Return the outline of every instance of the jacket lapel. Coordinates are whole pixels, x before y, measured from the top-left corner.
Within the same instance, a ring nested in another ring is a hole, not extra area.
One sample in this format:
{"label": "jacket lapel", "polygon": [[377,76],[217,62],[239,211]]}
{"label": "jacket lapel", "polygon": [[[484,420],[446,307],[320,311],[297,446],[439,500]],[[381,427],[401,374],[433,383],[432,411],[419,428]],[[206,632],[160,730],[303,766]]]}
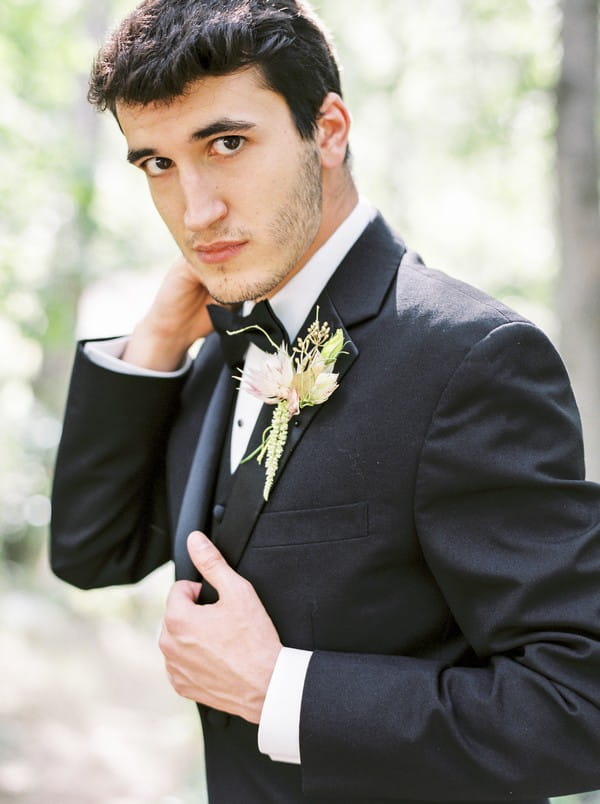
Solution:
{"label": "jacket lapel", "polygon": [[[338,357],[335,366],[340,382],[360,353],[350,334],[349,328],[377,315],[406,250],[403,242],[392,233],[381,217],[377,216],[347,255],[318,299],[301,329],[301,336],[315,319],[318,306],[320,322],[329,322],[332,333],[339,327],[343,330],[345,342],[344,353]],[[260,465],[253,459],[237,468],[225,513],[219,526],[213,532],[213,539],[231,566],[238,566],[257,519],[265,505],[263,490],[265,475],[264,465]],[[286,445],[280,460],[274,486],[281,477],[287,462],[322,406],[305,407],[290,423]],[[251,449],[259,444],[264,430],[269,426],[273,407],[264,404],[250,440]]]}
{"label": "jacket lapel", "polygon": [[235,388],[229,366],[224,366],[220,372],[206,413],[192,461],[177,524],[174,547],[174,557],[177,580],[184,579],[197,580],[199,575],[190,558],[187,548],[187,538],[190,532],[204,525],[212,498],[214,483],[218,468]]}

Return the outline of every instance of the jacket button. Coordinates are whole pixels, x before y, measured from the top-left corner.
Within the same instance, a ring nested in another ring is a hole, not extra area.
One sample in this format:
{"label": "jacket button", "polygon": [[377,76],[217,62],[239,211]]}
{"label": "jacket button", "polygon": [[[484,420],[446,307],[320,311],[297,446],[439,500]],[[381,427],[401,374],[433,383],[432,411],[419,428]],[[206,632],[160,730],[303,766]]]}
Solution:
{"label": "jacket button", "polygon": [[222,521],[225,513],[225,506],[220,504],[216,504],[213,509],[213,517],[216,522],[219,523]]}

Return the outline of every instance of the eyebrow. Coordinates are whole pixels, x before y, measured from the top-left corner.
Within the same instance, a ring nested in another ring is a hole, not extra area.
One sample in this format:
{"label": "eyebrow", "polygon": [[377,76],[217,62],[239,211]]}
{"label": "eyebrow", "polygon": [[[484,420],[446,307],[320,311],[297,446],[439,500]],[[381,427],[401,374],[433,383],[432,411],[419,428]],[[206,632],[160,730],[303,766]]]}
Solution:
{"label": "eyebrow", "polygon": [[158,152],[154,149],[150,148],[144,148],[140,149],[133,149],[128,151],[127,156],[127,161],[132,164],[134,164],[143,158],[157,155]]}
{"label": "eyebrow", "polygon": [[205,139],[212,136],[230,131],[238,132],[248,130],[255,127],[256,124],[248,121],[235,120],[228,118],[222,118],[194,132],[190,139],[194,141]]}
{"label": "eyebrow", "polygon": [[[228,132],[237,132],[246,131],[254,128],[256,124],[248,121],[236,120],[228,118],[221,118],[200,129],[193,132],[190,138],[191,142],[199,141],[220,134]],[[137,163],[141,159],[156,156],[159,152],[153,148],[130,149],[127,154],[127,161],[133,164]]]}

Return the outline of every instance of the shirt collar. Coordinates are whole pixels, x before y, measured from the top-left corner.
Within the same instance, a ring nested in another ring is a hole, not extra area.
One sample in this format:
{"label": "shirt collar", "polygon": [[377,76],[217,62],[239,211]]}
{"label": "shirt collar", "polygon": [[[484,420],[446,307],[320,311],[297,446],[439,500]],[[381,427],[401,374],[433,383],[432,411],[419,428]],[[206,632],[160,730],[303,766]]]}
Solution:
{"label": "shirt collar", "polygon": [[[361,198],[352,211],[328,239],[299,272],[292,277],[269,301],[275,313],[287,331],[291,343],[294,341],[303,323],[321,292],[341,262],[376,214],[375,208],[367,201]],[[243,314],[247,315],[254,306],[254,302],[244,302]]]}

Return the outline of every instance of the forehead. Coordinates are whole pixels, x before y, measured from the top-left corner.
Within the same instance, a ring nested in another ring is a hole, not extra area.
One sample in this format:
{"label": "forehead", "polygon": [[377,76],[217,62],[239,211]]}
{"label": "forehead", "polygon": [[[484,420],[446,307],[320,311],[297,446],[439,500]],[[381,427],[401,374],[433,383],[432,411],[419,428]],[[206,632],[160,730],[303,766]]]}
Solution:
{"label": "forehead", "polygon": [[118,121],[127,138],[177,130],[182,131],[203,128],[220,119],[244,120],[254,125],[264,125],[276,123],[292,123],[292,117],[285,100],[281,95],[266,87],[259,71],[254,67],[221,76],[208,76],[191,83],[183,94],[168,101],[145,104],[131,104],[118,102],[116,109]]}

